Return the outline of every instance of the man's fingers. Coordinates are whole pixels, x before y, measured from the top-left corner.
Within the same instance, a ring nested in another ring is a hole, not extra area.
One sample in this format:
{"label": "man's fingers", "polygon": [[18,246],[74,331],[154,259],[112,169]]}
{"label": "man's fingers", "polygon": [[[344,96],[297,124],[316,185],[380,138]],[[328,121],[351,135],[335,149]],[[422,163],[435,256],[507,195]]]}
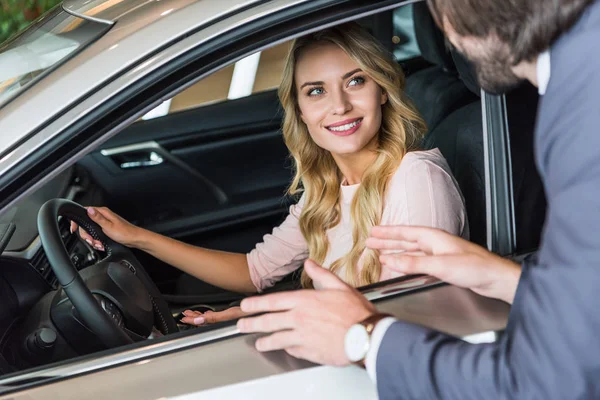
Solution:
{"label": "man's fingers", "polygon": [[316,286],[322,289],[334,289],[345,290],[349,287],[336,275],[327,269],[322,267],[311,260],[307,260],[304,265],[304,270],[312,279]]}
{"label": "man's fingers", "polygon": [[283,292],[260,296],[257,296],[243,299],[240,306],[242,311],[246,313],[253,313],[277,311],[285,311],[293,308],[303,301],[307,300],[311,295],[311,291],[303,290],[292,292]]}
{"label": "man's fingers", "polygon": [[425,236],[437,235],[443,232],[435,228],[422,227],[416,226],[393,225],[387,226],[382,225],[380,226],[374,226],[371,230],[370,236],[374,238],[412,242],[417,242]]}
{"label": "man's fingers", "polygon": [[416,242],[412,242],[403,240],[387,239],[372,237],[366,238],[366,246],[371,249],[388,250],[418,251],[420,250],[420,245]]}
{"label": "man's fingers", "polygon": [[257,340],[255,345],[257,350],[262,352],[276,350],[284,349],[297,346],[301,344],[299,336],[297,332],[292,330],[275,333],[265,337],[260,338]]}
{"label": "man's fingers", "polygon": [[407,274],[425,274],[433,276],[443,280],[448,276],[449,269],[454,268],[461,268],[463,265],[451,265],[451,260],[455,257],[447,256],[417,256],[401,254],[392,254],[388,255],[380,255],[380,262],[384,265],[394,270]]}
{"label": "man's fingers", "polygon": [[251,318],[245,318],[238,321],[237,326],[241,333],[266,332],[274,332],[286,329],[290,329],[294,327],[294,320],[291,312],[280,312],[276,313],[271,313]]}

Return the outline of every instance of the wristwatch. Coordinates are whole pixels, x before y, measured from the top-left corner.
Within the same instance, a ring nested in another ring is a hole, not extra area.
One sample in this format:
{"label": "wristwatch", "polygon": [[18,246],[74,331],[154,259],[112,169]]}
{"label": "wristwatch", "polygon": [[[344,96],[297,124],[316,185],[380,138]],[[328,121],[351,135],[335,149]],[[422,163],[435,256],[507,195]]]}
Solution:
{"label": "wristwatch", "polygon": [[392,317],[392,315],[383,313],[378,313],[370,316],[358,323],[351,326],[348,330],[345,336],[344,346],[346,355],[351,362],[365,368],[365,359],[369,350],[371,341],[371,336],[378,322],[387,317]]}

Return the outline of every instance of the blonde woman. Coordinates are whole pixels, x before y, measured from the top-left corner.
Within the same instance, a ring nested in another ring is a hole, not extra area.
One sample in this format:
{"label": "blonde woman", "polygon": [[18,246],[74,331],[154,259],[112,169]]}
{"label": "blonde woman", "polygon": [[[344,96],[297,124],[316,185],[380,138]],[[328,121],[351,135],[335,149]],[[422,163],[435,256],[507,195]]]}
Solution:
{"label": "blonde woman", "polygon": [[[287,59],[278,95],[284,108],[283,137],[295,162],[295,175],[289,190],[290,194],[301,194],[298,203],[290,208],[289,217],[248,254],[230,253],[195,247],[132,225],[106,208],[88,207],[89,216],[114,240],[127,246],[140,249],[208,283],[230,290],[245,293],[261,292],[300,267],[308,257],[331,270],[352,286],[362,286],[397,276],[390,270],[382,269],[377,251],[364,248],[371,227],[378,225],[419,225],[439,228],[464,238],[469,234],[463,198],[444,158],[438,150],[419,151],[419,144],[425,129],[425,123],[403,94],[404,77],[398,65],[373,37],[357,24],[351,23],[324,30],[295,40]],[[238,307],[218,313],[186,311],[182,322],[198,325],[242,316]],[[101,250],[102,245],[81,230],[82,237]],[[302,274],[303,287],[313,286],[310,278]]]}

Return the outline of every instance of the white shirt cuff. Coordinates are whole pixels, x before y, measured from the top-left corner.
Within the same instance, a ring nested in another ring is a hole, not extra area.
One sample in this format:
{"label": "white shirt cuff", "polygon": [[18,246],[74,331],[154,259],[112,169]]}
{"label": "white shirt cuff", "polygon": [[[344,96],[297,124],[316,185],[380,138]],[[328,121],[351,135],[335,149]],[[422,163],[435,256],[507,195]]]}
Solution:
{"label": "white shirt cuff", "polygon": [[365,359],[365,363],[366,369],[372,381],[376,384],[376,367],[378,351],[385,334],[389,327],[398,320],[392,317],[388,317],[379,321],[373,331],[371,336],[371,340],[369,349]]}

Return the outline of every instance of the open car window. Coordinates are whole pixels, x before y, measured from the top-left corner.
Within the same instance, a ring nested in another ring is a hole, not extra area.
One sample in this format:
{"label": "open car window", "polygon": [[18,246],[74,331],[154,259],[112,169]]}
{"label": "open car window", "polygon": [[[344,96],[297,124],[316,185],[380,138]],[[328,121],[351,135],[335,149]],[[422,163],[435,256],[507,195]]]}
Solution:
{"label": "open car window", "polygon": [[104,34],[111,26],[106,24],[85,20],[67,13],[60,8],[55,8],[17,36],[0,47],[0,98],[0,107],[22,92],[45,74],[73,56],[79,51]]}

